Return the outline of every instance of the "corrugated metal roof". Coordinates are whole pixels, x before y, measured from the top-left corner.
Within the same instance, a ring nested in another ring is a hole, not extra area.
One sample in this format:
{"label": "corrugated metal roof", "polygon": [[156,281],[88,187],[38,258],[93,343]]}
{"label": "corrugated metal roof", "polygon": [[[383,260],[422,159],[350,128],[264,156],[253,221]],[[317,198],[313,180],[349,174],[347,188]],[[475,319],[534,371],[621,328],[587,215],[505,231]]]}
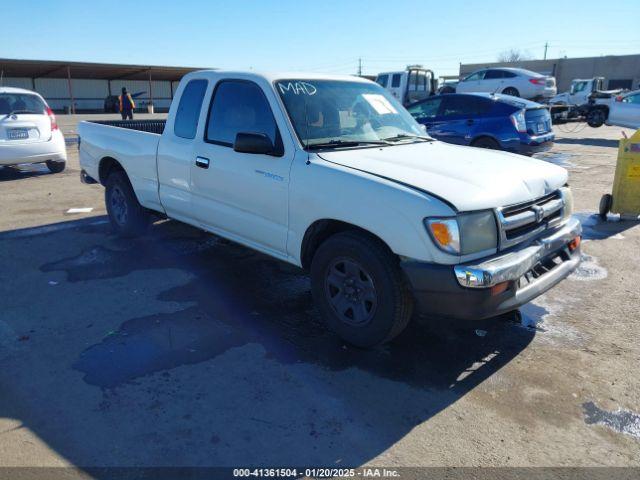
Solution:
{"label": "corrugated metal roof", "polygon": [[4,77],[53,78],[66,78],[68,68],[72,78],[113,80],[111,79],[144,80],[148,80],[150,75],[153,80],[161,80],[176,81],[186,74],[204,68],[117,64],[39,60],[5,59],[0,58],[0,71]]}

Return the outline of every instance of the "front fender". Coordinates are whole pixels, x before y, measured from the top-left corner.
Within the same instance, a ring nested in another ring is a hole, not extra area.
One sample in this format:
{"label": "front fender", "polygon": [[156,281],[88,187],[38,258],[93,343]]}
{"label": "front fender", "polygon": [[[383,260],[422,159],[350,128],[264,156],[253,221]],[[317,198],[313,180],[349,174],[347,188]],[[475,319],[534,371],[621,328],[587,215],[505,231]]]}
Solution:
{"label": "front fender", "polygon": [[429,237],[423,223],[424,218],[431,216],[455,216],[455,211],[443,201],[411,187],[364,172],[316,158],[307,164],[306,153],[301,151],[292,164],[289,205],[289,228],[287,242],[288,255],[301,266],[301,246],[306,231],[317,220],[336,220],[353,225],[370,232],[384,241],[395,254],[427,262],[454,264],[458,261],[458,257],[445,254],[436,248]]}

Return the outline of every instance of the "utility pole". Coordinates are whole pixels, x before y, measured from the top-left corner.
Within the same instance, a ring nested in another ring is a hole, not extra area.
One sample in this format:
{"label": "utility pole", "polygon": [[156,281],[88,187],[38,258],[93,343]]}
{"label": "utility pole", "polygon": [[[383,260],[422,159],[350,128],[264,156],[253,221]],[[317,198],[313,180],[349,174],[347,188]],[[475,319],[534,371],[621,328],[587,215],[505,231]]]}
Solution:
{"label": "utility pole", "polygon": [[360,57],[358,60],[358,76],[362,76],[362,60]]}
{"label": "utility pole", "polygon": [[546,42],[544,48],[544,58],[542,59],[546,60],[547,58],[548,42]]}

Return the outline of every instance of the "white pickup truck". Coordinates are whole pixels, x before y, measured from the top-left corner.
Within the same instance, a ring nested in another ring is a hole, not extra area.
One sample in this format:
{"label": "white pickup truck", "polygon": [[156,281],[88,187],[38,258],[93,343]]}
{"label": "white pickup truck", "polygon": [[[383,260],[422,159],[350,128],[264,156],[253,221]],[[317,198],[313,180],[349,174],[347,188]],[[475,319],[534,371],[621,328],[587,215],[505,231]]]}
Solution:
{"label": "white pickup truck", "polygon": [[430,139],[394,97],[374,82],[354,77],[289,74],[273,75],[199,70],[183,77],[165,123],[161,121],[85,122],[79,123],[81,176],[84,182],[104,184],[106,205],[113,228],[123,235],[140,234],[157,214],[193,225],[310,271],[313,298],[329,326],[347,341],[360,346],[372,346],[390,340],[405,328],[416,306],[426,313],[478,320],[514,310],[552,287],[573,271],[580,261],[580,223],[571,217],[572,197],[565,169],[545,162],[503,152],[451,145]]}

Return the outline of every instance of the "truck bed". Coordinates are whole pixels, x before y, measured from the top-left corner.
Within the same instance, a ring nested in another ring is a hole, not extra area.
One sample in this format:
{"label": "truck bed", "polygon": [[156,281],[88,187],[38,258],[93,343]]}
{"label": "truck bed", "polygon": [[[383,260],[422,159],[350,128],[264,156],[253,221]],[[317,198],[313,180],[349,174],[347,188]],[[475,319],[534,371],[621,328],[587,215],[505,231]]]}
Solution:
{"label": "truck bed", "polygon": [[124,168],[140,202],[144,207],[163,212],[158,195],[158,185],[156,159],[157,150],[166,121],[162,120],[97,120],[97,121],[81,121],[78,126],[81,167],[92,178],[100,181],[100,163],[104,158],[114,159]]}
{"label": "truck bed", "polygon": [[166,124],[166,120],[95,120],[88,123],[93,123],[110,126],[134,130],[161,135],[163,132]]}

